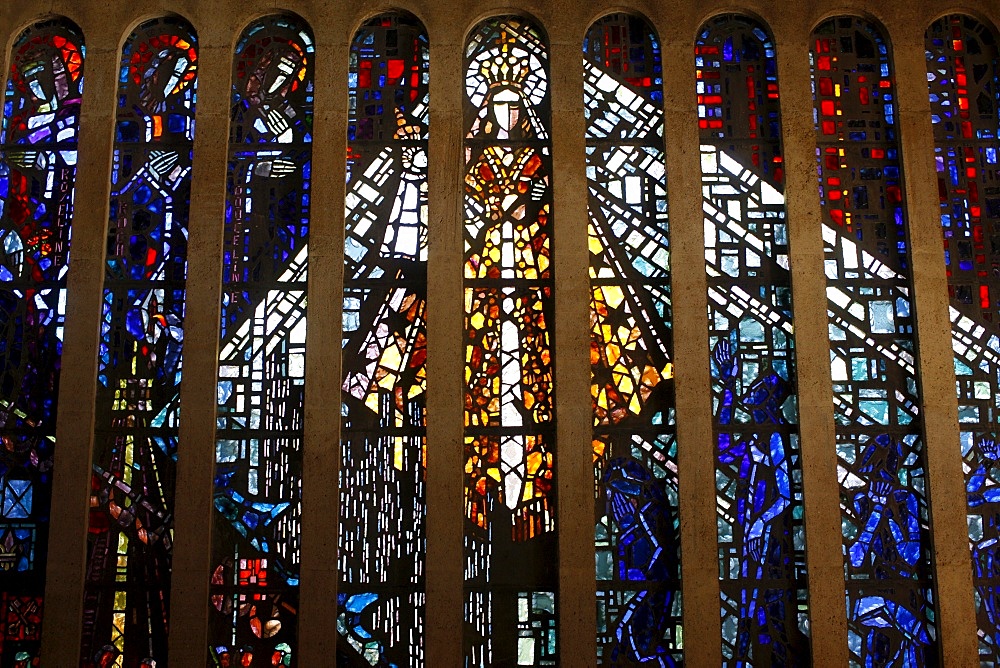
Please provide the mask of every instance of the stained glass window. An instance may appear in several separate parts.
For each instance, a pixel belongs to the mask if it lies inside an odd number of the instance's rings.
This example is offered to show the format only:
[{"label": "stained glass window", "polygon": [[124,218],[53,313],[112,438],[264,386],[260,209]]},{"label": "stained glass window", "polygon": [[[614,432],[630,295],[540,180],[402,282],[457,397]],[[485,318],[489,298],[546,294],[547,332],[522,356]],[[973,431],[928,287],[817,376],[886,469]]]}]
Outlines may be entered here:
[{"label": "stained glass window", "polygon": [[936,654],[922,422],[916,360],[907,223],[897,124],[897,105],[889,49],[880,29],[866,20],[838,16],[815,29],[810,57],[813,80],[818,171],[822,205],[834,406],[840,488],[850,657],[852,665],[923,665]]},{"label": "stained glass window", "polygon": [[968,513],[978,624],[980,658],[984,666],[1000,662],[1000,572],[995,564],[995,546],[1000,539],[1000,479],[997,402],[1000,395],[1000,343],[998,315],[1000,292],[1000,170],[998,159],[1000,124],[1000,81],[998,44],[994,32],[970,17],[954,15],[941,18],[927,30],[926,42],[928,82],[933,124],[941,222],[949,287],[952,337],[959,406],[960,438],[968,496]]},{"label": "stained glass window", "polygon": [[591,389],[594,413],[595,539],[597,571],[598,661],[611,665],[651,664],[669,667],[681,661],[680,570],[667,200],[663,128],[663,80],[659,38],[642,18],[613,13],[591,25],[584,42],[584,110],[586,122],[591,301]]},{"label": "stained glass window", "polygon": [[0,455],[0,616],[0,661],[4,665],[37,665],[41,628],[58,391],[65,311],[66,282],[77,158],[77,141],[83,80],[84,49],[82,33],[66,20],[56,20],[34,25],[19,35],[13,44],[0,133],[0,323]]},{"label": "stained glass window", "polygon": [[296,640],[300,552],[303,408],[305,376],[306,301],[311,161],[314,43],[309,29],[293,18],[273,16],[253,22],[240,36],[234,57],[227,202],[224,238],[214,505],[214,528],[210,654],[219,665],[292,665]]},{"label": "stained glass window", "polygon": [[99,356],[95,445],[93,462],[82,656],[85,665],[137,665],[142,659],[166,660],[169,606],[172,525],[178,432],[178,395],[181,378],[188,224],[197,66],[196,38],[191,27],[180,19],[156,19],[140,25],[125,42],[120,63]]},{"label": "stained glass window", "polygon": [[554,466],[553,307],[550,112],[546,39],[538,27],[517,16],[483,20],[471,33],[465,47],[465,351],[465,551],[465,665],[553,665],[557,663],[555,593],[557,587]]},{"label": "stained glass window", "polygon": [[342,438],[338,629],[356,654],[375,665],[422,666],[423,660],[425,533],[425,463],[427,235],[428,43],[425,28],[412,16],[392,13],[369,20],[356,34],[350,52],[348,145],[343,336]]},{"label": "stained glass window", "polygon": [[795,355],[778,84],[774,42],[765,26],[744,16],[725,15],[712,19],[700,32],[695,48],[702,177],[717,490],[717,512],[722,608],[723,658],[730,665],[782,665],[788,661],[808,661],[809,653]]}]

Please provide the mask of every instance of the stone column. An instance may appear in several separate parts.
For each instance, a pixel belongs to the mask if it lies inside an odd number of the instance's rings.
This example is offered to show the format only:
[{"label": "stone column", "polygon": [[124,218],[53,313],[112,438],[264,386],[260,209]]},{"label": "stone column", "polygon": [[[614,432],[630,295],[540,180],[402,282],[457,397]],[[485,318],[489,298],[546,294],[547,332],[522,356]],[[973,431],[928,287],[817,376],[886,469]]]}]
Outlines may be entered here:
[{"label": "stone column", "polygon": [[96,380],[110,186],[110,179],[121,26],[112,21],[83,21],[76,19],[83,31],[87,49],[84,71],[85,82],[81,109],[75,201],[67,290],[67,308],[61,366],[48,554],[41,665],[69,667],[79,665],[89,513],[89,501],[96,398]]},{"label": "stone column", "polygon": [[427,300],[427,491],[426,622],[427,666],[461,666],[463,661],[464,595],[464,412],[463,257],[463,180],[464,176],[463,129],[464,78],[463,51],[465,31],[472,21],[466,13],[447,3],[431,3],[427,11],[419,14],[428,30],[430,53],[429,171],[428,176],[429,246]]},{"label": "stone column", "polygon": [[594,663],[596,655],[596,590],[594,524],[593,412],[590,388],[590,302],[586,157],[583,94],[582,39],[587,27],[569,2],[554,3],[553,20],[543,22],[549,32],[552,117],[553,264],[555,283],[554,359],[557,442],[555,471],[558,494],[556,525],[558,534],[559,590],[557,599],[559,660],[562,666],[584,666]]},{"label": "stone column", "polygon": [[343,302],[345,161],[348,95],[347,78],[350,13],[316,3],[306,15],[315,34],[315,89],[310,222],[304,442],[303,448],[302,551],[298,632],[299,644],[297,662],[304,667],[329,665],[336,653],[339,521],[340,407],[342,306]]},{"label": "stone column", "polygon": [[934,164],[934,142],[927,85],[924,34],[926,27],[917,14],[900,13],[890,35],[893,49],[899,112],[899,124],[908,216],[914,295],[925,444],[935,583],[936,626],[940,651],[946,666],[979,666],[970,551],[966,518],[966,495],[959,436],[947,279],[945,272],[936,171]]},{"label": "stone column", "polygon": [[847,628],[840,503],[829,347],[826,284],[822,235],[822,211],[817,194],[816,149],[809,55],[812,26],[808,18],[780,13],[773,16],[781,100],[786,187],[786,207],[789,224],[790,268],[792,277],[799,419],[809,613],[812,635],[812,659],[833,665],[848,664]]},{"label": "stone column", "polygon": [[171,666],[204,666],[208,650],[209,594],[213,532],[213,490],[222,261],[221,251],[225,217],[232,56],[235,39],[243,25],[240,13],[206,7],[193,18],[199,41],[198,93],[190,213],[183,380],[180,388],[181,411],[175,502],[175,538],[172,568],[171,607],[169,648]]},{"label": "stone column", "polygon": [[667,180],[670,212],[671,269],[677,427],[683,623],[685,661],[688,666],[718,666],[721,659],[720,597],[716,514],[715,451],[713,432],[707,315],[708,303],[704,243],[703,208],[694,68],[694,36],[698,25],[679,19],[669,7],[663,7],[652,18],[662,43]]}]

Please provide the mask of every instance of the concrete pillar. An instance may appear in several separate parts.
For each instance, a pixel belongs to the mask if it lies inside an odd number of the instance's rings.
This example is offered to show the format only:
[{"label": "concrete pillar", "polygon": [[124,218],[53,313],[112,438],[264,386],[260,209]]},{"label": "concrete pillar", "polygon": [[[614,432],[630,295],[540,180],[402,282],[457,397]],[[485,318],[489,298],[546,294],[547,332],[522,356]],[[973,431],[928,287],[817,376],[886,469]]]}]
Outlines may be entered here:
[{"label": "concrete pillar", "polygon": [[680,21],[666,6],[651,17],[661,40],[664,71],[665,140],[670,221],[671,267],[677,425],[682,603],[685,660],[688,666],[717,666],[721,659],[721,636],[715,471],[707,315],[708,306],[698,128],[694,66],[694,36],[699,22]]},{"label": "concrete pillar", "polygon": [[817,194],[816,151],[811,80],[808,55],[812,25],[798,16],[775,14],[774,24],[781,104],[786,184],[786,207],[789,224],[790,265],[792,277],[800,432],[809,613],[812,632],[812,653],[832,665],[846,665],[848,660],[847,631],[840,503],[829,350],[826,281],[823,271],[822,212]]},{"label": "concrete pillar", "polygon": [[430,49],[428,212],[429,238],[427,310],[427,455],[426,666],[460,666],[463,660],[464,597],[464,407],[463,238],[464,218],[463,207],[464,177],[463,128],[464,78],[463,49],[466,30],[473,19],[445,3],[434,3],[419,15],[428,30]]},{"label": "concrete pillar", "polygon": [[305,405],[303,457],[302,556],[299,601],[297,662],[303,666],[326,666],[336,654],[337,634],[337,614],[339,503],[341,344],[341,320],[343,303],[345,158],[348,95],[347,80],[348,49],[351,37],[350,14],[317,4],[306,14],[315,36],[315,89],[310,222]]},{"label": "concrete pillar", "polygon": [[205,663],[208,650],[209,594],[213,532],[213,481],[215,462],[215,428],[222,262],[221,251],[225,217],[232,55],[236,37],[242,28],[240,12],[226,13],[217,10],[192,19],[199,38],[198,93],[190,212],[184,368],[181,390],[181,412],[175,504],[175,537],[172,573],[169,657],[171,665],[199,666]]},{"label": "concrete pillar", "polygon": [[561,666],[583,666],[594,662],[596,655],[596,590],[593,504],[594,500],[590,342],[590,293],[588,235],[588,188],[586,178],[585,126],[583,111],[582,39],[588,26],[567,8],[561,20],[547,21],[550,45],[553,218],[552,230],[556,320],[554,327],[556,424],[557,432],[555,470],[558,499],[556,525],[558,534],[559,586],[557,601],[559,657]]},{"label": "concrete pillar", "polygon": [[94,20],[77,22],[83,31],[87,51],[84,66],[84,86],[81,113],[74,216],[67,291],[67,310],[62,357],[53,476],[53,483],[42,644],[41,666],[78,666],[80,649],[94,424],[98,346],[104,273],[104,254],[108,216],[114,116],[121,37],[118,26]]},{"label": "concrete pillar", "polygon": [[934,141],[927,86],[924,35],[929,23],[900,11],[891,34],[898,100],[901,156],[904,169],[912,269],[925,444],[935,584],[936,627],[940,651],[946,666],[979,666],[976,623],[966,512],[966,495],[959,436],[947,279],[945,271],[936,172],[934,164]]}]

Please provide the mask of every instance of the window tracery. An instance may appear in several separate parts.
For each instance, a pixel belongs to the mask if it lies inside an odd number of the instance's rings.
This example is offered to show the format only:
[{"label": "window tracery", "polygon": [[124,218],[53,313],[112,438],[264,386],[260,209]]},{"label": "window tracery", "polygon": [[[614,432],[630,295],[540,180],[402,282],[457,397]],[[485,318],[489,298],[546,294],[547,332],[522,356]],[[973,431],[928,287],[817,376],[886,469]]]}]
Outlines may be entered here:
[{"label": "window tracery", "polygon": [[714,420],[724,660],[735,665],[780,664],[791,659],[808,660],[809,651],[795,355],[787,222],[785,206],[780,101],[774,43],[766,27],[747,17],[727,14],[711,20],[703,29],[695,45],[702,176]]},{"label": "window tracery", "polygon": [[680,563],[671,318],[668,213],[663,135],[663,80],[659,38],[642,18],[613,13],[591,25],[584,42],[584,106],[586,118],[591,300],[591,346],[598,606],[598,660],[612,665],[651,662],[660,665],[679,665],[681,657]]},{"label": "window tracery", "polygon": [[926,32],[927,69],[940,203],[940,216],[950,297],[950,315],[959,407],[960,440],[966,479],[970,541],[977,610],[980,660],[985,664],[1000,661],[1000,599],[993,547],[1000,538],[997,521],[1000,499],[996,486],[1000,483],[997,400],[1000,395],[1000,340],[996,324],[1000,290],[996,269],[1000,266],[1000,169],[998,161],[1000,130],[1000,53],[994,31],[969,16],[949,15],[937,20]]}]

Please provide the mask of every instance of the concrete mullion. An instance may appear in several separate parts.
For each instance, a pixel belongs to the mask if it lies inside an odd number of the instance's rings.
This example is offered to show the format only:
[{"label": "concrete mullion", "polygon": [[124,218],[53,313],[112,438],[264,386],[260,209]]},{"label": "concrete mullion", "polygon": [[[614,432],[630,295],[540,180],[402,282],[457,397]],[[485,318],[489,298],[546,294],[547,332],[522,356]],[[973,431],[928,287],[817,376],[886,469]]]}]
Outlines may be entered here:
[{"label": "concrete mullion", "polygon": [[344,239],[345,157],[348,92],[347,81],[348,47],[342,18],[332,16],[313,25],[317,32],[315,83],[312,201],[310,216],[309,265],[309,302],[307,328],[305,413],[303,460],[302,571],[301,576],[298,660],[302,666],[327,665],[337,653],[337,616],[330,613],[330,601],[337,601],[338,571],[340,430],[341,426],[340,391],[342,362],[341,345],[344,261]]},{"label": "concrete mullion", "polygon": [[43,620],[41,666],[78,666],[80,650],[89,516],[89,502],[96,401],[96,380],[104,270],[104,254],[108,216],[114,119],[113,114],[118,68],[117,37],[93,29],[85,37],[87,44],[113,45],[109,48],[88,48],[84,69],[85,84],[82,98],[70,263],[67,281],[67,307],[61,365],[49,537],[45,606]]},{"label": "concrete mullion", "polygon": [[216,397],[220,317],[222,241],[224,231],[230,106],[231,34],[221,31],[211,34],[204,26],[200,31],[198,98],[191,193],[185,325],[184,370],[180,391],[181,411],[175,500],[175,538],[172,568],[170,635],[169,644],[171,666],[204,666],[208,649],[209,591],[213,537],[213,481],[215,462]]},{"label": "concrete mullion", "polygon": [[790,268],[792,278],[802,476],[809,615],[812,634],[812,654],[816,665],[846,665],[848,661],[847,628],[839,485],[837,478],[837,456],[828,331],[827,299],[822,233],[822,211],[816,191],[816,147],[809,61],[810,26],[794,21],[795,26],[779,37],[776,52],[780,85],[786,189],[786,208],[789,224]]},{"label": "concrete mullion", "polygon": [[957,404],[949,308],[949,294],[943,254],[937,179],[934,163],[934,142],[927,85],[923,26],[915,26],[901,39],[896,35],[894,50],[901,140],[907,202],[920,377],[927,469],[927,493],[931,519],[931,535],[935,573],[935,602],[939,647],[946,666],[979,666],[971,561],[966,514],[966,495],[957,418]]},{"label": "concrete mullion", "polygon": [[463,28],[444,3],[427,20],[430,48],[430,84],[428,201],[429,223],[427,307],[427,383],[426,508],[427,553],[426,562],[426,666],[461,666],[463,661],[464,595],[464,414],[463,257],[463,179],[464,175],[462,110],[464,101]]},{"label": "concrete mullion", "polygon": [[550,50],[552,117],[553,261],[555,284],[554,362],[555,366],[557,449],[555,467],[558,498],[556,525],[558,533],[559,593],[557,598],[559,655],[562,666],[584,666],[594,663],[596,655],[596,581],[594,564],[593,469],[590,345],[590,302],[585,130],[583,107],[582,30],[573,30],[574,21],[554,35]]},{"label": "concrete mullion", "polygon": [[708,304],[703,225],[703,210],[694,67],[694,27],[672,19],[668,12],[656,23],[663,47],[664,73],[665,143],[670,214],[671,273],[677,425],[682,605],[685,663],[689,666],[718,666],[721,659],[721,630],[715,470],[707,314]]}]

